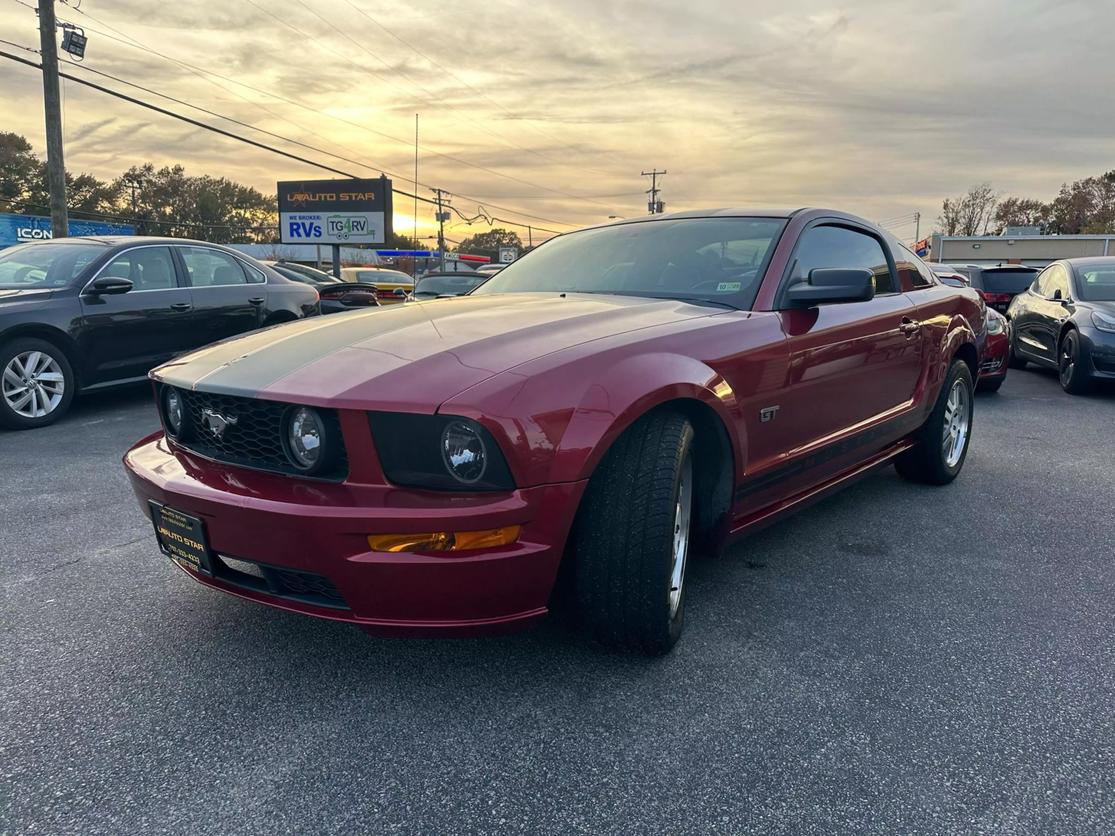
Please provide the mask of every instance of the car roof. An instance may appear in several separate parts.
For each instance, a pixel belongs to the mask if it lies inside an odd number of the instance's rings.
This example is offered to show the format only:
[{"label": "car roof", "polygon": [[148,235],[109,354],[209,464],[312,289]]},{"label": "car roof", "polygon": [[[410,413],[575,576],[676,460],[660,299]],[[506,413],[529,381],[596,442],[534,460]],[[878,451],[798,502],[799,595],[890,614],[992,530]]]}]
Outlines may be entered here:
[{"label": "car roof", "polygon": [[106,235],[104,236],[73,236],[49,239],[38,242],[46,245],[78,241],[99,244],[106,246],[117,246],[135,243],[150,244],[169,244],[207,246],[228,249],[227,245],[204,241],[189,239],[157,236],[123,235]]},{"label": "car roof", "polygon": [[801,207],[796,209],[761,207],[723,207],[643,216],[594,225],[584,228],[589,229],[631,224],[684,219],[745,217],[756,218],[789,219],[800,214],[807,213],[814,217],[821,217],[842,219],[878,228],[877,224],[863,218],[844,211],[818,207]]},{"label": "car roof", "polygon": [[1096,268],[1115,268],[1115,256],[1094,256],[1090,257],[1080,257],[1061,260],[1069,264],[1078,269],[1091,267]]}]

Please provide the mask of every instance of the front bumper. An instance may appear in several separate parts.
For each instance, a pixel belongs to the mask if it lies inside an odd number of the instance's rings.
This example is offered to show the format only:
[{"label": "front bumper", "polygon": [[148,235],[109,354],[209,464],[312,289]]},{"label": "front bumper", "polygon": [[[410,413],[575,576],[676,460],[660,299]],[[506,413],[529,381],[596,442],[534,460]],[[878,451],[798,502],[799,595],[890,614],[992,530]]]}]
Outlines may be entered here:
[{"label": "front bumper", "polygon": [[[567,535],[586,482],[540,486],[496,494],[460,495],[398,489],[390,486],[319,482],[221,465],[170,448],[160,432],[141,440],[124,456],[124,464],[143,511],[150,516],[150,500],[204,520],[210,550],[219,557],[262,565],[267,578],[293,578],[292,585],[252,582],[237,573],[217,571],[211,576],[182,565],[183,571],[205,585],[286,610],[355,624],[371,632],[426,634],[491,632],[532,621],[545,615]],[[368,550],[368,534],[477,530],[522,525],[520,540],[505,547],[449,554],[383,553]]]},{"label": "front bumper", "polygon": [[1088,363],[1091,378],[1102,380],[1115,380],[1115,334],[1090,327],[1081,327],[1079,331],[1081,338],[1081,353]]}]

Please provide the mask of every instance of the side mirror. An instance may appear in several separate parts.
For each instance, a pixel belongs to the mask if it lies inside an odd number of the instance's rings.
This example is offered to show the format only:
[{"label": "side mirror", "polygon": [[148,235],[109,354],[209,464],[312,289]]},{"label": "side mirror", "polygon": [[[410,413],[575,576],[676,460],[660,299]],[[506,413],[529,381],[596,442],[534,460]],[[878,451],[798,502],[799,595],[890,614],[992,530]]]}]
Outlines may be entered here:
[{"label": "side mirror", "polygon": [[117,295],[126,293],[132,290],[134,286],[132,281],[128,279],[120,277],[102,277],[95,280],[89,288],[89,292],[95,295]]},{"label": "side mirror", "polygon": [[810,307],[822,304],[842,303],[868,301],[874,297],[874,275],[870,270],[853,268],[818,268],[810,271],[808,280],[790,286],[786,293],[786,298],[792,305]]}]

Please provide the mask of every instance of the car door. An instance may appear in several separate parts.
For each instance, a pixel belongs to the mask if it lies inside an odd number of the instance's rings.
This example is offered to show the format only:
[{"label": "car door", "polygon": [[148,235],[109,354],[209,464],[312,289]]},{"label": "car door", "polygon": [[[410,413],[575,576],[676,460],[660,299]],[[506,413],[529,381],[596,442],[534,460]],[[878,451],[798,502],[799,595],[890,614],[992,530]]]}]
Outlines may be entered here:
[{"label": "car door", "polygon": [[868,301],[795,308],[781,301],[776,305],[788,346],[788,375],[777,412],[778,440],[787,462],[807,461],[799,488],[821,480],[897,440],[908,431],[902,416],[910,412],[924,363],[923,339],[912,300],[900,288],[889,248],[875,232],[849,223],[821,221],[807,228],[797,242],[779,296],[792,284],[807,280],[811,271],[820,268],[865,268],[875,273],[875,297]]},{"label": "car door", "polygon": [[262,324],[263,311],[266,305],[266,278],[261,272],[248,268],[241,260],[230,254],[215,248],[197,245],[175,247],[190,287],[195,331],[193,335],[194,348],[253,330]]},{"label": "car door", "polygon": [[1032,289],[1027,291],[1023,314],[1018,317],[1016,340],[1016,345],[1023,355],[1053,365],[1057,364],[1057,342],[1063,322],[1071,315],[1066,305],[1071,299],[1070,281],[1067,269],[1062,263],[1054,263],[1039,275],[1036,294]]},{"label": "car door", "polygon": [[[93,385],[143,376],[152,368],[191,347],[190,296],[167,245],[146,245],[128,248],[114,257],[90,279],[80,297],[82,320],[78,338],[90,378],[85,385]],[[133,283],[132,289],[122,294],[96,294],[90,286],[97,279],[105,277],[125,278]]]}]

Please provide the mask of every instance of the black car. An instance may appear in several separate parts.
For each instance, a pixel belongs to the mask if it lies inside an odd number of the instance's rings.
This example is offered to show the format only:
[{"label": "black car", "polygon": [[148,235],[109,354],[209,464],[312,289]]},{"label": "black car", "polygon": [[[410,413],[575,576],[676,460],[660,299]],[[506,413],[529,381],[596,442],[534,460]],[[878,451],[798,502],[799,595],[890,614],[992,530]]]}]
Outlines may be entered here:
[{"label": "black car", "polygon": [[435,298],[465,295],[488,280],[492,274],[483,274],[472,271],[463,271],[457,272],[446,271],[428,273],[418,279],[411,296],[416,300],[427,300]]},{"label": "black car", "polygon": [[1011,367],[1022,368],[1029,362],[1058,370],[1062,387],[1071,394],[1085,393],[1094,381],[1104,379],[1115,380],[1115,256],[1058,260],[1046,267],[1028,289],[1014,298],[1007,312],[1012,324],[1010,359]]},{"label": "black car", "polygon": [[304,265],[282,261],[261,261],[266,265],[287,278],[314,287],[320,295],[320,308],[322,315],[380,306],[377,296],[378,289],[375,285],[345,282],[323,271]]},{"label": "black car", "polygon": [[0,426],[22,430],[51,424],[65,413],[77,392],[141,380],[151,368],[185,351],[261,327],[318,313],[318,294],[313,288],[290,280],[234,250],[205,242],[130,236],[62,238],[0,249]]},{"label": "black car", "polygon": [[1040,271],[1039,268],[1021,264],[991,265],[953,264],[947,266],[952,270],[968,279],[971,287],[977,291],[984,300],[986,304],[1001,313],[1005,313],[1011,301],[1015,296],[1028,288]]}]

